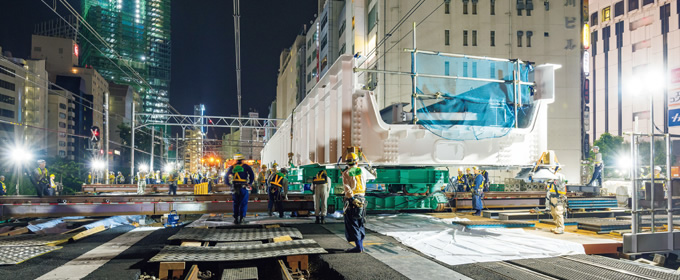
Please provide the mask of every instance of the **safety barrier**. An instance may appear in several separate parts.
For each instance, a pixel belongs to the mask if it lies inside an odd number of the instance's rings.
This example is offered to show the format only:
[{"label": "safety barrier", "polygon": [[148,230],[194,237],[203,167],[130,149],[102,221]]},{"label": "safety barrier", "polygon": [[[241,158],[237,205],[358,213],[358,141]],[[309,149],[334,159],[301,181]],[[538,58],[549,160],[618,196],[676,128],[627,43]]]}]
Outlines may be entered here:
[{"label": "safety barrier", "polygon": [[194,187],[194,194],[208,194],[208,183],[201,183],[199,184],[195,184]]}]

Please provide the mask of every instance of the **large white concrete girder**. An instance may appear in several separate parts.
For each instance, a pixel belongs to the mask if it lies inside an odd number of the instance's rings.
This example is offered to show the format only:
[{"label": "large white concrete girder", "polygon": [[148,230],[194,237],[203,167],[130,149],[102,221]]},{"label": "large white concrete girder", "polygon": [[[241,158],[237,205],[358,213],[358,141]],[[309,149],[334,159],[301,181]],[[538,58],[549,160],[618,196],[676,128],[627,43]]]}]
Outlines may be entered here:
[{"label": "large white concrete girder", "polygon": [[[547,151],[547,104],[554,100],[554,66],[541,66],[537,68],[536,79],[541,81],[536,96],[536,113],[532,122],[526,129],[512,129],[504,137],[462,141],[448,140],[431,132],[421,125],[391,125],[384,122],[379,114],[380,109],[373,92],[362,90],[355,80],[354,59],[346,55],[340,57],[308,95],[298,106],[267,143],[262,153],[263,162],[268,164],[275,162],[285,165],[289,161],[288,153],[292,153],[292,163],[297,166],[314,163],[332,164],[337,162],[347,146],[360,146],[368,159],[376,165],[408,165],[412,166],[425,165],[431,166],[462,165],[513,166],[533,164],[543,151]],[[466,126],[457,126],[452,130],[461,129],[471,129]]]}]

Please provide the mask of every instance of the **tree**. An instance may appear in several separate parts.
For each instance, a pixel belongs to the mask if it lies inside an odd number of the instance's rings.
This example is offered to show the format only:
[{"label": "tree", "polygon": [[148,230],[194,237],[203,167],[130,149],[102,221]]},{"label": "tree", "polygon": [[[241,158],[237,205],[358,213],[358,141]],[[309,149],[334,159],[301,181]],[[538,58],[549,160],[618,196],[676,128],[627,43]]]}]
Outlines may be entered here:
[{"label": "tree", "polygon": [[55,174],[55,182],[61,182],[63,186],[62,194],[74,194],[82,191],[82,185],[85,181],[87,174],[83,172],[84,168],[82,163],[65,159],[60,157],[56,157],[47,160],[47,167],[50,174]]},{"label": "tree", "polygon": [[[598,146],[604,162],[605,166],[616,166],[620,165],[619,160],[623,158],[630,158],[630,152],[629,145],[624,144],[623,137],[619,136],[614,136],[609,133],[603,133],[598,140],[594,142],[593,146]],[[595,156],[593,152],[590,155],[590,161],[592,162]]]}]

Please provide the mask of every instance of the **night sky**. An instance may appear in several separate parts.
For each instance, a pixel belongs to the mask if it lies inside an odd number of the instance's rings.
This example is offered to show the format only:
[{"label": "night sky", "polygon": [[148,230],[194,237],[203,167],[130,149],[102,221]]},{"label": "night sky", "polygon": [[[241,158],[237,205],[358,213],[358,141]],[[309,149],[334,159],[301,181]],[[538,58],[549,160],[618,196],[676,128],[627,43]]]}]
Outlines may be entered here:
[{"label": "night sky", "polygon": [[[233,3],[228,0],[173,0],[171,13],[172,68],[170,104],[183,114],[193,114],[193,104],[205,103],[208,115],[236,116],[237,110],[233,16]],[[317,0],[271,0],[263,1],[241,0],[241,53],[242,75],[242,110],[245,116],[250,109],[258,110],[261,117],[267,117],[268,107],[275,98],[280,52],[292,44],[296,35],[302,30],[302,25],[310,22],[317,11]],[[0,45],[4,51],[11,51],[14,57],[26,58],[30,56],[30,41],[35,23],[58,18],[50,9],[39,0],[0,0]],[[67,0],[75,8],[80,11],[80,0]],[[60,9],[59,13],[66,16],[67,10]],[[54,0],[45,0],[51,4]]]}]

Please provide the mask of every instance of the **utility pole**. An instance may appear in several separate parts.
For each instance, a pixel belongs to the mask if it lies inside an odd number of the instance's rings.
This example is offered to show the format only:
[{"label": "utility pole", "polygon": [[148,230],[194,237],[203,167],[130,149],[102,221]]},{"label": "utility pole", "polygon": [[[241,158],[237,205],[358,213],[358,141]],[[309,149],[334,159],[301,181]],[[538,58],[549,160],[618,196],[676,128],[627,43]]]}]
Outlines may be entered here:
[{"label": "utility pole", "polygon": [[109,184],[114,183],[109,181],[110,176],[108,176],[110,172],[110,168],[109,147],[109,138],[110,140],[109,134],[110,130],[109,115],[109,93],[105,93],[105,106],[104,110],[105,114],[105,125],[106,129],[105,134],[106,139],[105,140],[105,151],[106,167],[106,171],[105,180],[106,184]]},{"label": "utility pole", "polygon": [[130,142],[131,150],[131,155],[130,176],[130,183],[134,185],[134,181],[135,175],[134,169],[135,161],[134,163],[135,145],[135,103],[133,100],[132,104],[131,133],[131,144]]},{"label": "utility pole", "polygon": [[154,150],[155,132],[155,127],[151,126],[152,133],[151,134],[151,153],[149,171],[150,173],[153,172],[154,164]]}]

